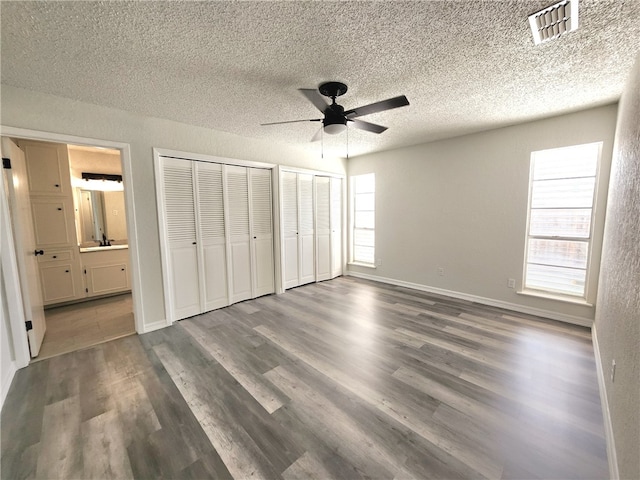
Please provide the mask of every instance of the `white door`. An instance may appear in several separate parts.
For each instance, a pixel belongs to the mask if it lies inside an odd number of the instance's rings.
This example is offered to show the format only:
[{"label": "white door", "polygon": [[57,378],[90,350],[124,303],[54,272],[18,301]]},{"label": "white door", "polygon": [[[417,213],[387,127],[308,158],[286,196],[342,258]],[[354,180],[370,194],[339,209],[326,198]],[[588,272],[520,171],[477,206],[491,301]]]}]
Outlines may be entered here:
[{"label": "white door", "polygon": [[342,214],[343,208],[342,199],[343,195],[342,180],[343,179],[332,177],[330,181],[330,195],[331,209],[330,213],[331,233],[331,279],[343,274],[343,249],[342,226]]},{"label": "white door", "polygon": [[223,307],[229,304],[229,298],[227,286],[227,265],[222,168],[220,164],[201,162],[193,162],[196,174],[196,206],[198,222],[198,247],[200,262],[200,284],[201,308],[203,312]]},{"label": "white door", "polygon": [[272,199],[271,188],[271,171],[266,169],[248,168],[249,175],[250,213],[251,247],[253,282],[253,297],[269,294],[275,292],[273,245]]},{"label": "white door", "polygon": [[32,327],[28,332],[29,347],[32,357],[36,357],[39,352],[46,330],[42,295],[38,272],[38,267],[36,257],[36,246],[28,186],[27,168],[24,153],[12,140],[2,137],[2,156],[11,159],[11,169],[7,171],[7,182],[12,219],[15,246],[20,277],[23,304],[26,320],[31,322]]},{"label": "white door", "polygon": [[228,165],[224,167],[225,172],[225,188],[227,208],[226,213],[228,240],[228,266],[230,274],[230,303],[238,302],[252,297],[252,287],[249,220],[249,201],[247,168]]},{"label": "white door", "polygon": [[316,281],[326,280],[331,278],[332,265],[331,258],[331,240],[330,209],[331,205],[330,198],[330,177],[315,176],[316,204],[316,224],[315,228],[316,246]]},{"label": "white door", "polygon": [[301,285],[315,281],[314,216],[313,187],[313,182],[314,176],[310,174],[298,174],[298,189],[299,193],[298,208],[299,217],[298,226],[298,264],[299,280],[298,284]]},{"label": "white door", "polygon": [[168,249],[169,277],[169,291],[165,293],[171,296],[169,317],[174,321],[201,313],[200,307],[199,274],[196,233],[195,204],[194,200],[192,162],[187,160],[168,158],[163,158],[162,178],[163,183],[165,214],[164,222],[166,226]]},{"label": "white door", "polygon": [[284,247],[283,251],[284,263],[284,283],[285,289],[294,287],[299,285],[298,260],[298,195],[297,174],[292,172],[282,172],[281,177],[283,232],[283,237]]}]

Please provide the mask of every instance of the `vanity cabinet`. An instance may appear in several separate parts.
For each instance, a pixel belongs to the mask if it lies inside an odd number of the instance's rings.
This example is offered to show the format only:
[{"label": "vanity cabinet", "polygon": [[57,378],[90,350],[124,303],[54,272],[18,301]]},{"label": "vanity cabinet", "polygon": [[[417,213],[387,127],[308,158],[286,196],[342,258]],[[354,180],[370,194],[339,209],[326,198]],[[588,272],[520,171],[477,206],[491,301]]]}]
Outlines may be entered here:
[{"label": "vanity cabinet", "polygon": [[53,249],[47,250],[45,254],[38,256],[38,264],[43,297],[43,303],[45,306],[58,303],[73,301],[84,297],[85,296],[77,251],[77,247],[74,249]]},{"label": "vanity cabinet", "polygon": [[107,249],[80,253],[84,277],[85,292],[87,297],[99,296],[128,291],[131,289],[129,266],[128,249]]}]

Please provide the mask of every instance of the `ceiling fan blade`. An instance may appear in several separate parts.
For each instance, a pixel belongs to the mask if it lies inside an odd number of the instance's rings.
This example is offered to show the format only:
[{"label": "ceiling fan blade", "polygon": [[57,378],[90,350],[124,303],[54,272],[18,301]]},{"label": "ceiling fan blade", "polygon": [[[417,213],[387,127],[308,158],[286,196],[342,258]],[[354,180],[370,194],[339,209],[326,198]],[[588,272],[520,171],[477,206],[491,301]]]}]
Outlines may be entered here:
[{"label": "ceiling fan blade", "polygon": [[315,142],[321,140],[323,131],[321,126],[321,128],[315,133],[316,134],[312,137],[311,142]]},{"label": "ceiling fan blade", "polygon": [[315,89],[299,89],[300,92],[323,113],[328,105],[319,92]]},{"label": "ceiling fan blade", "polygon": [[389,128],[368,122],[362,121],[363,120],[351,119],[349,117],[348,121],[352,123],[354,127],[359,129],[364,130],[378,134],[383,132]]},{"label": "ceiling fan blade", "polygon": [[307,119],[303,120],[295,120],[287,121],[275,122],[265,123],[259,124],[262,126],[274,125],[283,124],[295,123],[304,122],[318,122],[323,120],[321,119]]},{"label": "ceiling fan blade", "polygon": [[360,107],[343,112],[349,118],[354,118],[396,108],[409,105],[409,100],[403,95],[392,98]]}]

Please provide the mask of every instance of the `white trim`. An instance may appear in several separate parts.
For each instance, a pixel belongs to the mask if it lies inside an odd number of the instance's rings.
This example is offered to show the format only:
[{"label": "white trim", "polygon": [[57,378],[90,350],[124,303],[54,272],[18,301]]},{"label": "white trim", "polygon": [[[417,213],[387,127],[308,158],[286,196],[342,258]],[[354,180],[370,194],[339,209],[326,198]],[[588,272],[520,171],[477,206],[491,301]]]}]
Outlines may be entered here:
[{"label": "white trim", "polygon": [[600,398],[605,430],[605,436],[607,448],[607,454],[609,469],[609,478],[612,480],[619,480],[619,474],[615,444],[615,440],[613,432],[613,428],[606,390],[605,376],[597,336],[597,330],[594,322],[592,329],[592,337],[599,389]]},{"label": "white trim", "polygon": [[546,299],[551,300],[567,303],[590,307],[594,306],[593,304],[589,303],[582,297],[573,297],[561,295],[554,295],[546,291],[538,290],[527,289],[515,292],[520,295]]},{"label": "white trim", "polygon": [[414,289],[422,291],[451,297],[514,311],[522,313],[529,314],[585,327],[591,327],[592,320],[576,316],[568,315],[546,310],[511,303],[479,296],[414,283],[348,270],[346,275],[380,282]]},{"label": "white trim", "polygon": [[245,160],[194,153],[161,148],[153,147],[154,159],[160,156],[195,161],[202,161],[206,162],[257,168],[274,169],[277,165],[269,163]]},{"label": "white trim", "polygon": [[5,401],[13,379],[17,371],[16,362],[12,361],[7,372],[5,376],[2,380],[1,389],[0,396],[1,394],[0,401],[0,409],[4,405],[4,401]]},{"label": "white trim", "polygon": [[145,331],[141,333],[148,333],[157,330],[165,328],[171,325],[171,322],[165,319],[161,320],[159,320],[149,324],[145,325]]},{"label": "white trim", "polygon": [[343,179],[347,176],[344,174],[330,172],[318,170],[287,166],[285,165],[280,165],[282,171],[286,171],[294,173],[307,174],[318,176],[325,176],[339,178]]},{"label": "white trim", "polygon": [[13,235],[13,230],[9,210],[8,193],[5,188],[5,173],[0,176],[1,189],[0,204],[0,269],[2,276],[0,282],[4,284],[11,335],[10,341],[13,346],[15,367],[24,369],[29,363],[31,358],[29,349],[27,333],[25,326],[26,317],[22,300],[21,286]]},{"label": "white trim", "polygon": [[5,126],[0,125],[0,135],[26,139],[59,143],[103,147],[120,150],[125,196],[125,203],[127,220],[128,238],[132,284],[132,295],[136,332],[143,333],[147,331],[145,327],[142,297],[142,285],[140,270],[139,252],[137,242],[137,227],[134,196],[132,166],[130,146],[126,143],[55,133]]}]

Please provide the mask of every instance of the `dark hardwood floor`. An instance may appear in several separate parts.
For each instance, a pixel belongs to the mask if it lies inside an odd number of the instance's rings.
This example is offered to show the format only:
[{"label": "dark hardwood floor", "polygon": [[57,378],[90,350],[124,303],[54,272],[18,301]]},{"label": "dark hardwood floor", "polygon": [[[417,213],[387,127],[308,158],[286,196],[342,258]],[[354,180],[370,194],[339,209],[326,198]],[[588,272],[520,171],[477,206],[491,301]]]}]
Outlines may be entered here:
[{"label": "dark hardwood floor", "polygon": [[168,478],[282,478],[286,479],[433,478],[605,479],[608,475],[605,440],[591,337],[588,329],[398,287],[344,277],[291,290],[283,295],[262,297],[182,321],[168,329],[125,338],[38,362],[17,373],[2,412],[1,478]]}]

